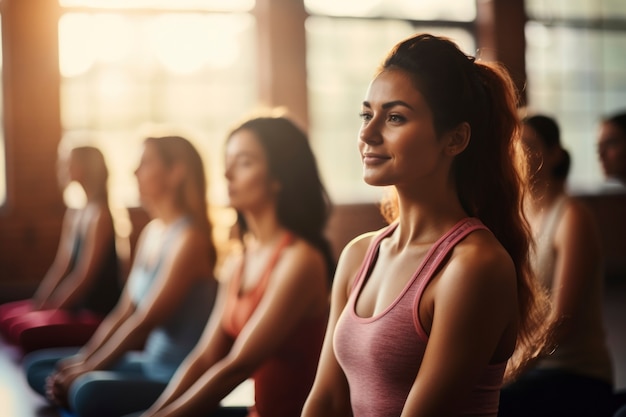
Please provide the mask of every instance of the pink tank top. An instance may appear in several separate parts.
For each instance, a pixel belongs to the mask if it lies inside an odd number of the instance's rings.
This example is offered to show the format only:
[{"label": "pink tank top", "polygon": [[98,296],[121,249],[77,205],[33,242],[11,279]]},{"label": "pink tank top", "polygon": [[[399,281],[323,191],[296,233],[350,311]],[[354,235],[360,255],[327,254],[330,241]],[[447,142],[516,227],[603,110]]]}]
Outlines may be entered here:
[{"label": "pink tank top", "polygon": [[[424,290],[436,271],[456,244],[474,230],[487,229],[477,218],[466,218],[458,223],[432,246],[419,267],[395,301],[381,313],[372,317],[364,318],[357,316],[355,308],[356,300],[375,262],[381,240],[392,234],[398,224],[391,225],[372,241],[358,275],[348,301],[338,321],[334,335],[335,354],[348,380],[352,408],[354,417],[387,417],[400,416],[406,400],[420,367],[428,340],[428,336],[420,323],[418,316],[418,306]],[[506,362],[486,366],[467,403],[461,406],[462,416],[497,416],[499,398]]]}]

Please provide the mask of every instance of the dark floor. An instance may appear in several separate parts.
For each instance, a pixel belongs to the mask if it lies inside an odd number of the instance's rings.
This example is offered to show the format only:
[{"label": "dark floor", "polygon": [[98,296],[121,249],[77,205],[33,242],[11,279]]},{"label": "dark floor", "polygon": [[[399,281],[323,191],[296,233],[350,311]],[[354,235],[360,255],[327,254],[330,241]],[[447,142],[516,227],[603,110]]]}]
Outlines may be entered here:
[{"label": "dark floor", "polygon": [[[15,349],[9,346],[0,339],[0,417],[61,417],[55,410],[47,407],[46,402],[31,391],[26,382],[20,364],[20,355]],[[608,339],[614,360],[616,388],[622,390],[626,390],[626,281],[621,282],[611,282],[607,284],[605,298],[605,319],[608,332]],[[247,383],[241,392],[235,394],[234,401],[240,404],[241,398],[252,399],[252,385]]]}]

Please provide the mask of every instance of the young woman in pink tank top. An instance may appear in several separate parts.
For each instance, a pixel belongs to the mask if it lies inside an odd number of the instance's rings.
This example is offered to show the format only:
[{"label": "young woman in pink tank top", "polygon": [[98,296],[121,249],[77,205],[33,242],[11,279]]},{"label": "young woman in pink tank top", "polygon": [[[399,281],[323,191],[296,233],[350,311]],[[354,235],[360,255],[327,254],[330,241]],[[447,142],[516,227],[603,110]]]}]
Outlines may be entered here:
[{"label": "young woman in pink tank top", "polygon": [[[208,323],[203,337],[177,373],[161,397],[141,416],[189,416],[193,415],[230,416],[291,417],[299,415],[314,379],[328,317],[330,282],[334,269],[330,247],[323,234],[330,206],[318,173],[315,160],[305,133],[286,117],[267,116],[250,119],[233,130],[226,143],[226,176],[230,203],[237,213],[241,250],[228,256],[220,273],[221,287],[214,321]],[[220,401],[248,377],[254,379],[255,403],[253,407],[220,408]]]},{"label": "young woman in pink tank top", "polygon": [[[303,411],[303,417],[479,416],[497,416],[498,400],[506,366],[516,349],[523,359],[540,344],[534,330],[540,326],[537,290],[528,265],[529,232],[521,213],[521,186],[514,158],[519,128],[514,87],[505,70],[497,64],[476,62],[449,40],[425,34],[406,39],[393,48],[371,82],[362,105],[358,147],[362,159],[364,181],[372,186],[392,186],[395,194],[383,205],[391,226],[356,238],[344,250],[339,261],[333,288],[330,318],[316,380]],[[510,365],[509,375],[519,366]]]}]

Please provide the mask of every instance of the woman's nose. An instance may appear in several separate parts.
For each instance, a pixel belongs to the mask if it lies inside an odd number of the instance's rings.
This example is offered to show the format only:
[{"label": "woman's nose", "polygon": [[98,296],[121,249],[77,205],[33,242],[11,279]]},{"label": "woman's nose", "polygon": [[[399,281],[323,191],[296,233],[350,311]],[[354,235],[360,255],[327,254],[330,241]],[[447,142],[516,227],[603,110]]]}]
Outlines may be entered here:
[{"label": "woman's nose", "polygon": [[360,129],[359,134],[359,140],[367,144],[378,144],[382,142],[382,137],[378,123],[375,119],[370,119],[367,123],[363,123]]}]

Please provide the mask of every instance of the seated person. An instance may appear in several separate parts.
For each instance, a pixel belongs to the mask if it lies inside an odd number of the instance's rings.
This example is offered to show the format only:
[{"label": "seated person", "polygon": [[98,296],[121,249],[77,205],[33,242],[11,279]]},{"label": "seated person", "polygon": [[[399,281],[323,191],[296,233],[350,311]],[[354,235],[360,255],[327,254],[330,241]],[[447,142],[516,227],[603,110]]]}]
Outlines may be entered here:
[{"label": "seated person", "polygon": [[59,181],[64,189],[73,181],[81,186],[86,196],[86,203],[80,208],[66,208],[61,235],[55,259],[32,298],[8,303],[0,306],[0,331],[6,340],[21,347],[26,352],[43,348],[84,344],[91,336],[104,316],[109,313],[119,298],[122,280],[120,264],[116,249],[113,221],[108,202],[107,183],[108,173],[104,158],[100,150],[94,147],[85,146],[72,149],[67,156],[60,155],[58,167]]},{"label": "seated person", "polygon": [[208,217],[205,174],[202,160],[196,149],[184,137],[148,138],[145,142],[140,164],[135,172],[142,204],[152,219],[143,229],[138,241],[137,252],[122,296],[112,312],[107,316],[87,344],[81,348],[40,350],[27,355],[24,362],[28,382],[35,391],[78,416],[117,416],[146,408],[159,396],[176,369],[198,340],[212,310],[217,288],[214,272],[216,251],[212,238],[212,227]]},{"label": "seated person", "polygon": [[602,121],[599,134],[597,140],[598,153],[605,176],[609,182],[613,182],[624,187],[626,186],[626,111],[606,118]]},{"label": "seated person", "polygon": [[[226,175],[230,205],[237,211],[241,250],[225,260],[217,311],[199,343],[180,368],[163,394],[143,416],[186,416],[209,415],[285,417],[299,416],[305,399],[313,381],[328,315],[330,279],[334,268],[330,248],[323,234],[328,212],[328,202],[306,134],[285,117],[259,117],[247,121],[233,131],[226,144]],[[220,401],[248,377],[254,379],[255,405],[249,409],[245,407],[220,408]]]},{"label": "seated person", "polygon": [[534,240],[534,250],[531,254],[532,265],[537,279],[550,295],[552,307],[548,316],[552,351],[541,356],[534,365],[511,384],[502,389],[499,417],[522,416],[553,416],[568,417],[581,416],[608,417],[611,413],[610,407],[613,391],[613,368],[602,317],[603,272],[601,251],[598,228],[590,211],[579,201],[567,195],[565,186],[570,164],[569,154],[561,145],[558,125],[551,117],[536,115],[523,120],[523,143],[528,152],[529,191],[524,207]]}]

